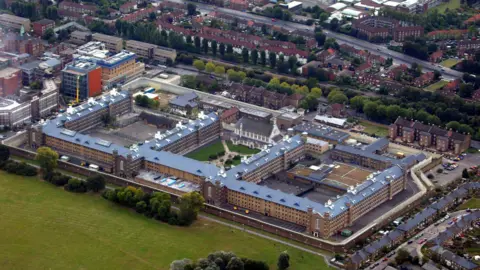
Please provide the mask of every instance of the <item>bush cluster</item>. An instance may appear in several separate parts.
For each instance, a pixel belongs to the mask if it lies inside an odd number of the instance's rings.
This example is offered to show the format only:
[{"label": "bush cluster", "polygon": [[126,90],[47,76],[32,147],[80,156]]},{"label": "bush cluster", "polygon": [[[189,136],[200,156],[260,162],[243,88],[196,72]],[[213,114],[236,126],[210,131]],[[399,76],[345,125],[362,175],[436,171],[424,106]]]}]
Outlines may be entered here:
[{"label": "bush cluster", "polygon": [[43,177],[44,180],[53,184],[57,186],[63,186],[65,190],[78,193],[83,193],[88,191],[92,191],[97,192],[105,188],[105,181],[102,175],[96,175],[88,178],[84,181],[77,179],[71,177],[58,172],[47,172]]},{"label": "bush cluster", "polygon": [[210,160],[214,160],[225,155],[225,151],[221,151],[215,154],[211,154],[209,157]]},{"label": "bush cluster", "polygon": [[24,162],[17,162],[12,160],[8,160],[6,161],[0,162],[0,169],[7,171],[9,173],[15,174],[23,176],[33,176],[37,175],[38,171],[36,168]]},{"label": "bush cluster", "polygon": [[188,259],[177,260],[172,262],[170,266],[170,270],[198,269],[204,270],[211,269],[227,269],[264,270],[269,270],[269,266],[265,262],[261,261],[253,260],[247,258],[243,258],[237,257],[234,253],[230,252],[220,251],[216,251],[218,252],[211,253],[205,258],[200,258],[198,261],[194,262]]}]

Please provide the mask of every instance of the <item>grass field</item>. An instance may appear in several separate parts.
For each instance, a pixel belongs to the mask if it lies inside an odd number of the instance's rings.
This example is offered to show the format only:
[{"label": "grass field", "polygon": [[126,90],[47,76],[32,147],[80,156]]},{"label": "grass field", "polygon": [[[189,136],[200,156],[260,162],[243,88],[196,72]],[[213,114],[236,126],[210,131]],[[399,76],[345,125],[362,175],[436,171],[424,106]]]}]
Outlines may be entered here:
[{"label": "grass field", "polygon": [[196,160],[203,161],[208,161],[210,155],[216,154],[225,150],[221,142],[222,141],[217,141],[213,143],[203,147],[188,154],[185,156]]},{"label": "grass field", "polygon": [[428,86],[423,90],[428,91],[433,92],[442,88],[443,87],[448,84],[448,81],[441,80],[437,82]]},{"label": "grass field", "polygon": [[254,149],[247,147],[243,145],[234,145],[231,141],[227,141],[227,145],[230,151],[240,153],[238,154],[249,155],[255,154],[259,152],[261,151],[258,149]]},{"label": "grass field", "polygon": [[187,257],[195,260],[215,250],[230,250],[241,256],[267,261],[273,270],[278,254],[287,249],[291,257],[292,269],[328,269],[323,258],[303,252],[220,225],[203,220],[199,220],[189,228],[175,227],[149,219],[105,200],[97,195],[87,194],[75,194],[67,192],[34,178],[25,178],[0,172],[0,206],[2,216],[0,226],[4,233],[0,234],[0,264],[2,269],[163,269],[168,269],[170,261]]},{"label": "grass field", "polygon": [[432,10],[435,9],[440,13],[444,13],[447,8],[451,10],[453,10],[459,8],[460,8],[461,4],[461,0],[449,0],[447,3],[443,3],[433,8],[432,9]]},{"label": "grass field", "polygon": [[375,134],[375,135],[380,137],[384,137],[388,135],[388,127],[384,125],[367,121],[360,121],[360,124],[365,127],[364,132],[365,132],[371,135]]},{"label": "grass field", "polygon": [[459,210],[462,210],[470,208],[471,209],[480,208],[480,198],[473,198],[464,203],[459,207]]},{"label": "grass field", "polygon": [[450,68],[454,66],[462,60],[451,58],[446,60],[445,60],[440,63],[440,65],[444,66],[445,67]]}]

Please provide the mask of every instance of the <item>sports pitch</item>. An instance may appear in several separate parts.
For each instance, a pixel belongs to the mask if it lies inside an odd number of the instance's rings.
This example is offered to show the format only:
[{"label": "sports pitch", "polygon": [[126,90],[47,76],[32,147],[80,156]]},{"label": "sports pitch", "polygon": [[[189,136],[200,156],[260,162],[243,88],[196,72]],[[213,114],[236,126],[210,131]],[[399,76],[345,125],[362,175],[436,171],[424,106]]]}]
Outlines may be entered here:
[{"label": "sports pitch", "polygon": [[367,176],[373,172],[364,169],[343,163],[335,162],[333,169],[326,178],[332,180],[342,183],[348,186],[354,186],[362,183],[366,180]]}]

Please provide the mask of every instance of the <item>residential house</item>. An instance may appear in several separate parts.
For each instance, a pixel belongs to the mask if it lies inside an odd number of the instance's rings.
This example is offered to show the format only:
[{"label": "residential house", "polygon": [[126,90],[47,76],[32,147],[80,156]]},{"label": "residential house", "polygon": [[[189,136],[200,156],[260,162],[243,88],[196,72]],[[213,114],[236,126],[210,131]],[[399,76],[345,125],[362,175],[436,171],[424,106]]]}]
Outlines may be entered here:
[{"label": "residential house", "polygon": [[420,88],[425,86],[431,83],[434,79],[434,73],[432,72],[427,72],[425,73],[424,73],[419,77],[415,79],[413,83],[414,85],[415,86]]},{"label": "residential house", "polygon": [[432,53],[429,57],[429,61],[433,63],[436,63],[440,62],[443,57],[443,51],[439,50],[435,51],[437,52]]}]

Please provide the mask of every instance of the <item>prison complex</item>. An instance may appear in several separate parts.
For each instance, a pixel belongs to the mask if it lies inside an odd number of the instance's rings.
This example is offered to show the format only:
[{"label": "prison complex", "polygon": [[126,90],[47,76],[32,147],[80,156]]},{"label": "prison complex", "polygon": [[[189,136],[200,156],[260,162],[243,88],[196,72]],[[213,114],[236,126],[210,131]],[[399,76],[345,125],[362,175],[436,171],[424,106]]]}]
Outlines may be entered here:
[{"label": "prison complex", "polygon": [[[128,92],[111,90],[111,92],[95,99],[91,98],[85,103],[75,108],[69,108],[65,114],[31,127],[28,131],[28,143],[33,149],[45,145],[65,154],[98,164],[106,171],[122,177],[133,177],[141,170],[157,176],[150,179],[137,177],[135,181],[158,189],[172,191],[169,185],[162,185],[160,178],[167,174],[170,179],[180,179],[185,182],[195,184],[203,195],[207,203],[220,206],[233,205],[268,216],[303,226],[306,232],[317,237],[328,237],[340,230],[351,225],[359,218],[406,188],[407,182],[407,170],[425,156],[419,155],[392,162],[383,170],[370,174],[365,181],[354,186],[349,186],[345,194],[324,203],[320,203],[257,184],[276,173],[287,170],[304,158],[309,141],[307,132],[290,137],[286,136],[277,143],[246,159],[236,166],[227,171],[214,165],[187,158],[182,155],[210,142],[219,139],[222,131],[219,118],[214,112],[207,115],[200,113],[198,119],[184,124],[178,123],[175,128],[162,133],[157,132],[152,140],[129,148],[86,135],[80,132],[99,124],[106,114],[113,117],[132,111],[132,98]],[[368,147],[365,153],[386,147],[383,140]]]}]

